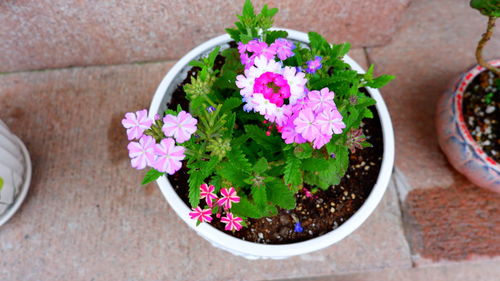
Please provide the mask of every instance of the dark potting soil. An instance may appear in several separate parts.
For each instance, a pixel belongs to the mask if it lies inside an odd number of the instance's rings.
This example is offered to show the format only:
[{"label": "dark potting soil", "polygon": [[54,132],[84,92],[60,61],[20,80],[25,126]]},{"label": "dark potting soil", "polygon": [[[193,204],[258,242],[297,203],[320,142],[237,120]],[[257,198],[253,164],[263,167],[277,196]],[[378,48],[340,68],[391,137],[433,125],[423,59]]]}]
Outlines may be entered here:
[{"label": "dark potting soil", "polygon": [[[374,118],[364,120],[363,129],[368,141],[374,146],[351,153],[348,171],[339,184],[326,190],[319,190],[309,198],[303,190],[296,194],[297,204],[294,210],[279,210],[278,215],[257,219],[250,219],[246,221],[248,226],[236,232],[229,232],[224,230],[225,225],[215,218],[211,225],[228,234],[247,241],[269,244],[284,244],[304,241],[327,233],[337,228],[347,220],[362,206],[375,184],[379,174],[383,152],[383,145],[382,130],[379,117],[375,107],[370,108],[374,114]],[[187,178],[187,169],[184,165],[177,173],[167,177],[177,193],[189,207]],[[182,87],[185,84],[190,83],[191,77],[197,74],[198,69],[193,68],[183,82],[174,92],[171,101],[168,105],[169,108],[176,108],[179,103],[184,108],[188,108],[188,102]],[[218,68],[224,63],[223,58],[219,56],[215,61]],[[295,228],[297,221],[301,224],[302,232]],[[306,186],[310,191],[313,187]]]},{"label": "dark potting soil", "polygon": [[464,120],[468,129],[472,136],[485,153],[497,162],[500,162],[500,91],[495,84],[495,75],[490,71],[484,71],[476,76],[467,87],[464,93],[463,100],[463,108]]}]

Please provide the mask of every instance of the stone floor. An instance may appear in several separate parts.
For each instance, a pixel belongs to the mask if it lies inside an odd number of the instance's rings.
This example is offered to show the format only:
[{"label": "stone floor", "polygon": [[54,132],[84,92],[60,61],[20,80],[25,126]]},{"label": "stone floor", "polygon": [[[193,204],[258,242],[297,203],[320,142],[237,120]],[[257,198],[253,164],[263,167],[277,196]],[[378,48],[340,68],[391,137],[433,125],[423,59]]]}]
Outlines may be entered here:
[{"label": "stone floor", "polygon": [[[374,213],[361,228],[340,243],[319,252],[279,261],[248,261],[213,248],[185,225],[167,204],[154,184],[141,187],[139,183],[143,173],[130,169],[125,149],[127,142],[120,121],[126,111],[147,107],[158,83],[175,61],[108,66],[80,67],[4,74],[0,76],[0,116],[27,145],[32,157],[34,173],[30,192],[22,208],[0,231],[0,280],[282,280],[286,279],[327,281],[350,280],[498,280],[500,263],[500,196],[479,189],[453,171],[436,145],[433,122],[436,99],[446,88],[450,80],[473,63],[474,46],[485,25],[485,19],[462,3],[452,0],[415,0],[404,14],[401,28],[388,45],[354,50],[352,56],[363,65],[374,62],[379,72],[395,74],[398,78],[382,91],[392,116],[396,133],[397,169],[387,193]],[[498,30],[486,52],[487,57],[495,57],[500,49],[500,34]]]}]

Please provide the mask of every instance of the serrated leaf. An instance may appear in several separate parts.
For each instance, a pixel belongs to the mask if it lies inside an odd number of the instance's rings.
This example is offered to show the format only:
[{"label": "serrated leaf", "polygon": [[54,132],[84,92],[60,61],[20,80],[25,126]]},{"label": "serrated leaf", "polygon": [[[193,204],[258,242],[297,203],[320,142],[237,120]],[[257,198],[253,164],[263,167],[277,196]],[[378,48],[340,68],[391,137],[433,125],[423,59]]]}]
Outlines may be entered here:
[{"label": "serrated leaf", "polygon": [[288,32],[280,30],[276,30],[272,31],[267,31],[266,36],[266,43],[268,44],[272,44],[276,39],[281,38],[287,38],[288,36]]},{"label": "serrated leaf", "polygon": [[253,171],[257,173],[257,174],[261,174],[267,170],[269,166],[268,167],[268,162],[266,158],[262,157],[254,164]]},{"label": "serrated leaf", "polygon": [[227,152],[227,157],[230,163],[233,167],[233,169],[238,169],[248,174],[250,174],[252,170],[252,166],[244,153],[237,147],[232,147],[231,151]]},{"label": "serrated leaf", "polygon": [[267,195],[266,188],[263,184],[262,186],[252,186],[252,197],[254,201],[258,208],[265,209],[267,204]]},{"label": "serrated leaf", "polygon": [[221,113],[225,113],[230,111],[238,107],[242,104],[242,100],[241,98],[233,97],[225,100],[223,104],[221,109]]},{"label": "serrated leaf", "polygon": [[255,205],[250,202],[247,198],[241,196],[240,201],[241,202],[232,205],[231,212],[237,216],[241,217],[256,218],[260,218],[264,215],[263,214],[262,210]]},{"label": "serrated leaf", "polygon": [[250,0],[246,0],[244,4],[243,9],[242,15],[248,17],[255,17],[254,8],[252,2]]},{"label": "serrated leaf", "polygon": [[221,164],[216,171],[218,175],[225,179],[231,183],[236,186],[244,186],[246,185],[245,180],[248,176],[249,175],[240,169],[235,169],[234,165],[229,163],[230,162],[226,162],[222,164]]},{"label": "serrated leaf", "polygon": [[366,86],[373,88],[380,88],[384,86],[394,79],[395,77],[396,76],[388,75],[383,75],[381,76],[380,76],[367,83]]},{"label": "serrated leaf", "polygon": [[302,159],[310,158],[312,155],[313,149],[310,143],[302,143],[304,144],[297,145],[294,149],[294,154],[297,158]]},{"label": "serrated leaf", "polygon": [[[156,180],[163,175],[165,175],[165,173],[157,171],[157,170],[153,168],[149,170],[144,177],[141,183],[143,185],[147,184]],[[1,183],[0,187],[2,184],[3,186],[3,181],[0,177]]]},{"label": "serrated leaf", "polygon": [[281,149],[281,143],[282,143],[280,139],[277,140],[275,136],[268,136],[266,135],[264,130],[255,125],[246,125],[244,126],[245,130],[249,136],[251,138],[259,145],[264,149],[265,149],[272,152],[277,151]]},{"label": "serrated leaf", "polygon": [[320,51],[322,54],[330,49],[330,45],[324,37],[319,34],[315,32],[310,32],[309,31],[308,36],[310,43],[311,49],[314,51]]},{"label": "serrated leaf", "polygon": [[346,43],[333,45],[331,49],[330,55],[334,58],[339,58],[339,59],[346,55],[349,51],[351,47],[351,44],[347,42]]},{"label": "serrated leaf", "polygon": [[220,49],[220,46],[218,46],[213,50],[211,51],[207,59],[207,67],[211,68],[209,69],[213,68],[214,64],[216,58],[219,53]]},{"label": "serrated leaf", "polygon": [[188,186],[189,184],[189,195],[188,193],[189,201],[190,203],[193,208],[199,205],[200,197],[200,185],[203,184],[204,179],[203,172],[200,170],[196,170],[190,169],[188,173],[189,173]]},{"label": "serrated leaf", "polygon": [[302,160],[302,169],[306,171],[311,171],[313,172],[326,170],[328,167],[328,160],[320,158],[308,158],[310,159],[306,159]]},{"label": "serrated leaf", "polygon": [[276,181],[269,184],[267,190],[268,201],[284,209],[288,209],[289,210],[295,208],[296,203],[295,192],[290,189],[284,184]]},{"label": "serrated leaf", "polygon": [[286,161],[284,173],[284,179],[286,184],[289,184],[293,186],[291,187],[296,187],[300,185],[302,182],[302,176],[300,168],[301,164],[301,160],[295,157],[293,154],[289,153],[286,157]]}]

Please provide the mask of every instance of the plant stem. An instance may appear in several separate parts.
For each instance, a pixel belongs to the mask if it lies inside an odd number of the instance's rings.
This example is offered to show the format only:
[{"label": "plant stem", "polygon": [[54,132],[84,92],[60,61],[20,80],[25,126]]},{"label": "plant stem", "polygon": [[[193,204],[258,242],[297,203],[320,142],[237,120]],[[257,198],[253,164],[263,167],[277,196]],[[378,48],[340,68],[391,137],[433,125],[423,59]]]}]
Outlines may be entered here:
[{"label": "plant stem", "polygon": [[498,77],[500,77],[500,70],[497,68],[493,66],[484,60],[482,56],[482,51],[487,42],[490,40],[493,33],[493,30],[495,26],[496,17],[492,16],[488,17],[488,22],[486,31],[482,36],[482,37],[478,43],[478,45],[476,51],[476,58],[479,64],[480,65],[488,69],[494,73]]}]

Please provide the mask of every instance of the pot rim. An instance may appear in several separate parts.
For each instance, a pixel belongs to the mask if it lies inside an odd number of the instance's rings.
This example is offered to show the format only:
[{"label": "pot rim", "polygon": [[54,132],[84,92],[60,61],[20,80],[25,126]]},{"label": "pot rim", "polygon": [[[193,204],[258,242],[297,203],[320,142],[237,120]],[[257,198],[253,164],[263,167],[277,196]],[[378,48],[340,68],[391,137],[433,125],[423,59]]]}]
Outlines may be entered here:
[{"label": "pot rim", "polygon": [[[211,242],[215,246],[220,247],[235,254],[244,256],[248,258],[283,258],[308,253],[325,248],[343,239],[357,229],[373,212],[381,200],[388,186],[393,169],[395,148],[393,128],[389,113],[379,90],[366,87],[377,103],[376,108],[380,117],[384,143],[382,163],[377,180],[370,193],[363,204],[353,215],[337,228],[323,235],[305,241],[287,244],[263,244],[245,241],[227,234],[206,223],[202,223],[197,227],[195,221],[189,218],[190,209],[178,196],[165,176],[161,177],[156,181],[164,196],[179,217],[200,235]],[[163,79],[155,92],[149,111],[149,117],[153,117],[162,108],[163,98],[171,82],[189,62],[208,50],[232,40],[228,34],[224,34],[211,39],[193,49],[184,56],[174,65]],[[283,28],[272,28],[276,30],[284,30],[288,32],[288,39],[309,43],[307,34],[302,32]],[[366,73],[356,62],[346,55],[343,60],[359,73]]]},{"label": "pot rim", "polygon": [[[465,122],[462,108],[463,104],[463,95],[468,86],[473,80],[474,78],[486,69],[480,65],[476,65],[464,73],[462,75],[455,86],[455,90],[453,92],[453,109],[458,118],[458,128],[461,133],[466,137],[466,139],[472,146],[479,156],[495,170],[500,171],[500,163],[496,162],[494,159],[487,155],[475,140],[473,139],[471,134],[467,127]],[[496,67],[500,66],[500,59],[488,61],[490,64]]]}]

